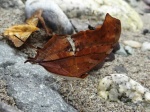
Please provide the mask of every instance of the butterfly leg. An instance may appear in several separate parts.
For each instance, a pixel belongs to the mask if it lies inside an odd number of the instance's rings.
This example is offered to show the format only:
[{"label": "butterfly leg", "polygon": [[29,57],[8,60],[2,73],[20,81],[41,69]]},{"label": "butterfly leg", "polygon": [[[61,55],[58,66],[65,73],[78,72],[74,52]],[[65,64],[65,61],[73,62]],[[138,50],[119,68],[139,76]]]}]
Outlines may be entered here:
[{"label": "butterfly leg", "polygon": [[40,12],[38,13],[37,17],[41,23],[46,32],[46,33],[48,36],[52,36],[52,30],[47,27],[45,23],[44,18],[42,16],[43,10],[41,9],[37,10]]}]

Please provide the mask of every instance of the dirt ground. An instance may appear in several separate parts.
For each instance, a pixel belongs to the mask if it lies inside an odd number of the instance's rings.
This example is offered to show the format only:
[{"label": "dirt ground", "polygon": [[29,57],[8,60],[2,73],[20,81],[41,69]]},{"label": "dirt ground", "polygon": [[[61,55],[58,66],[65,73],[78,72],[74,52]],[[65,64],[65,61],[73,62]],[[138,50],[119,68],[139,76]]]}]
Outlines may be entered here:
[{"label": "dirt ground", "polygon": [[[150,105],[148,104],[142,103],[138,104],[134,104],[130,102],[129,103],[117,102],[112,102],[106,101],[100,98],[97,93],[97,88],[99,80],[110,74],[117,73],[114,67],[122,65],[125,70],[128,76],[135,80],[136,81],[142,84],[142,85],[150,90],[150,60],[150,51],[143,51],[139,48],[136,49],[134,49],[135,53],[126,57],[119,55],[115,54],[115,58],[116,59],[111,62],[106,62],[102,68],[99,68],[90,72],[88,77],[82,80],[70,80],[63,78],[58,77],[56,76],[57,81],[56,84],[58,84],[58,92],[61,94],[65,101],[81,112],[133,112],[150,112]],[[121,43],[125,40],[133,40],[137,41],[141,43],[146,42],[150,42],[150,32],[145,35],[142,34],[143,30],[146,29],[150,30],[150,13],[144,13],[143,11],[146,6],[144,3],[140,2],[136,8],[135,8],[139,13],[143,21],[144,25],[143,29],[137,32],[124,31],[123,30],[121,35],[120,42]],[[6,90],[7,87],[4,81],[0,81],[0,99],[5,102],[6,102],[11,105],[15,105],[15,103],[12,97],[8,96]]]}]

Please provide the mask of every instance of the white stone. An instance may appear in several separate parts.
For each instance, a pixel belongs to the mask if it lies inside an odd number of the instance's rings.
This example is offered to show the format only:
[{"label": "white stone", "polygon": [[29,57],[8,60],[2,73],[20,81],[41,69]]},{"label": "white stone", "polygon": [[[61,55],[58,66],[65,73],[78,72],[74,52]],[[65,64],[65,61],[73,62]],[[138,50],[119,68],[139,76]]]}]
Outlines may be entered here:
[{"label": "white stone", "polygon": [[120,75],[116,74],[111,74],[112,78],[112,80],[118,84],[125,83],[129,80],[129,78],[123,74],[118,74]]},{"label": "white stone", "polygon": [[142,51],[145,51],[150,50],[150,42],[144,42],[142,45],[142,49],[141,47]]},{"label": "white stone", "polygon": [[56,2],[65,13],[68,17],[73,18],[77,18],[75,17],[82,18],[93,18],[100,21],[105,19],[104,18],[106,13],[110,13],[113,16],[121,20],[123,30],[124,29],[129,30],[136,31],[141,29],[143,25],[143,23],[139,15],[134,9],[129,6],[129,4],[122,0],[86,0],[86,3],[85,0],[52,0]]},{"label": "white stone", "polygon": [[106,100],[108,99],[108,92],[106,91],[100,91],[99,93],[100,97],[101,97]]},{"label": "white stone", "polygon": [[145,101],[150,102],[150,93],[148,92],[147,91],[144,95]]},{"label": "white stone", "polygon": [[119,96],[122,97],[129,99],[131,99],[133,103],[137,103],[139,102],[146,101],[150,103],[150,92],[140,84],[127,76],[128,75],[122,74],[112,74],[109,76],[107,76],[100,80],[99,85],[99,91],[98,89],[100,97],[105,98],[103,99],[107,99],[111,101],[116,101],[120,100],[118,98]]},{"label": "white stone", "polygon": [[99,90],[101,91],[105,90],[105,91],[111,86],[112,82],[112,80],[110,76],[108,76],[104,78],[100,81],[99,86]]},{"label": "white stone", "polygon": [[109,98],[111,101],[118,101],[118,98],[119,94],[117,89],[115,88],[113,88],[108,92]]},{"label": "white stone", "polygon": [[124,43],[124,44],[134,48],[139,48],[143,45],[142,44],[136,41],[130,40],[126,40],[122,42]]},{"label": "white stone", "polygon": [[134,92],[134,94],[132,98],[131,98],[133,102],[133,103],[137,103],[143,101],[142,99],[142,95],[137,92]]},{"label": "white stone", "polygon": [[127,54],[132,55],[134,54],[134,49],[133,48],[129,46],[125,46],[124,48],[127,53]]},{"label": "white stone", "polygon": [[123,94],[126,90],[127,92],[127,90],[124,85],[119,85],[119,90],[118,88],[119,92],[119,93]]},{"label": "white stone", "polygon": [[138,93],[143,94],[144,94],[145,90],[145,89],[142,85],[138,84],[137,84],[135,89]]},{"label": "white stone", "polygon": [[137,82],[131,79],[130,79],[129,83],[131,84],[131,89],[135,90],[136,88]]}]

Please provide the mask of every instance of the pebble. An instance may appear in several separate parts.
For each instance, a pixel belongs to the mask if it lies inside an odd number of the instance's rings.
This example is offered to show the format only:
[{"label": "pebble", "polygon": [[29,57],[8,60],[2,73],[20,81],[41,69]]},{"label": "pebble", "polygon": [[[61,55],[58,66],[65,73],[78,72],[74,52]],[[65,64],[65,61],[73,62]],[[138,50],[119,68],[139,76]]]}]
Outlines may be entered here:
[{"label": "pebble", "polygon": [[125,50],[123,45],[121,43],[120,45],[120,49],[115,52],[116,54],[124,56],[128,56],[127,52]]},{"label": "pebble", "polygon": [[143,0],[143,2],[149,6],[150,6],[150,0]]},{"label": "pebble", "polygon": [[150,31],[148,29],[144,29],[142,33],[143,35],[147,35],[145,34],[150,33]]},{"label": "pebble", "polygon": [[142,44],[136,41],[131,40],[130,40],[123,41],[124,44],[131,47],[135,48],[139,48],[143,45]]},{"label": "pebble", "polygon": [[127,54],[132,55],[134,54],[134,49],[133,48],[129,46],[125,46],[124,48],[127,53]]},{"label": "pebble", "polygon": [[139,83],[130,78],[125,74],[112,74],[109,76],[107,76],[100,80],[99,83],[98,90],[99,96],[105,99],[105,100],[116,101],[125,101],[123,102],[129,101],[127,102],[132,101],[134,103],[143,102],[150,103],[150,91],[146,88],[144,87]]},{"label": "pebble", "polygon": [[114,67],[114,71],[116,71],[118,73],[128,73],[127,69],[125,68],[123,64],[119,64],[121,65],[118,65]]},{"label": "pebble", "polygon": [[150,42],[144,42],[142,45],[142,49],[141,47],[142,51],[146,51],[150,50]]}]

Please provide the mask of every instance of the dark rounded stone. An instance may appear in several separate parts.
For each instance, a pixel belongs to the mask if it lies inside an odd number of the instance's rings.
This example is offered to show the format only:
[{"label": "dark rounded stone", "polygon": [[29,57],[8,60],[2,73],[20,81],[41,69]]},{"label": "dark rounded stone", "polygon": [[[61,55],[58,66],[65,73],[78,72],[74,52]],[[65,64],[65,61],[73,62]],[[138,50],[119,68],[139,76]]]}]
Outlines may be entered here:
[{"label": "dark rounded stone", "polygon": [[150,33],[150,31],[148,29],[144,29],[142,33],[143,35],[147,35],[145,34]]}]

